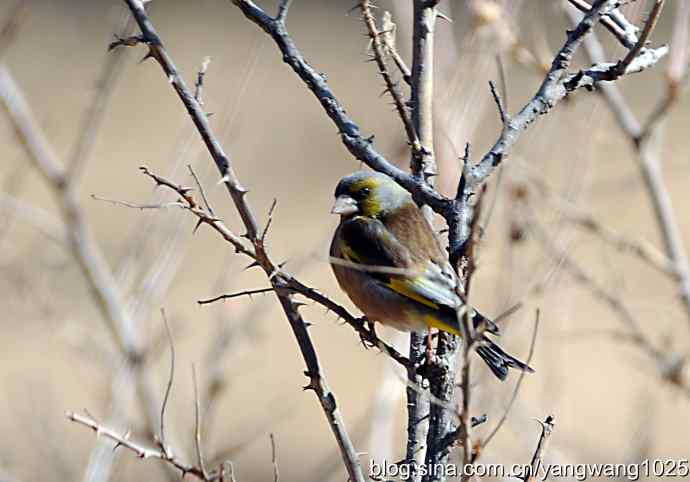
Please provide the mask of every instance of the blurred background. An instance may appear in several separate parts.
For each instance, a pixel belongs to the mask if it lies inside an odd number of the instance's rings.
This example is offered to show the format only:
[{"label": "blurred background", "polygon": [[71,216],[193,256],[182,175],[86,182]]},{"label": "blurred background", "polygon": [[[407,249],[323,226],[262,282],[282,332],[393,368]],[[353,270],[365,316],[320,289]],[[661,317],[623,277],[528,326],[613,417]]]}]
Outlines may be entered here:
[{"label": "blurred background", "polygon": [[[210,464],[231,459],[238,482],[273,478],[270,433],[274,438],[281,480],[346,480],[333,437],[313,394],[302,391],[304,364],[289,326],[273,296],[262,294],[199,307],[197,300],[222,293],[268,286],[264,276],[206,226],[194,233],[194,216],[178,209],[132,209],[102,199],[159,205],[176,199],[138,172],[142,165],[183,185],[193,185],[188,165],[198,174],[218,215],[238,234],[241,223],[187,114],[154,61],[141,62],[144,47],[106,49],[127,22],[123,3],[113,0],[31,0],[18,5],[8,0],[0,4],[0,21],[17,27],[0,51],[3,68],[12,75],[62,166],[75,162],[72,185],[89,244],[104,257],[122,311],[131,321],[131,338],[147,350],[143,366],[133,371],[122,361],[100,304],[69,243],[60,197],[33,164],[4,109],[0,121],[0,457],[0,480],[167,480],[172,476],[159,461],[141,460],[64,417],[67,411],[87,412],[106,425],[146,443],[158,430],[160,405],[170,370],[170,354],[160,309],[164,307],[175,342],[176,370],[166,417],[167,440],[187,460],[194,460],[194,393],[191,368],[195,366],[201,402],[204,452]],[[542,313],[532,365],[537,373],[526,377],[504,427],[482,454],[482,462],[528,463],[539,435],[537,420],[553,413],[557,424],[546,461],[564,463],[626,463],[649,459],[689,458],[690,385],[684,364],[689,348],[690,316],[669,260],[646,182],[640,174],[641,154],[658,160],[681,240],[689,240],[690,103],[680,97],[639,150],[619,125],[602,96],[582,90],[567,99],[524,134],[486,190],[484,231],[472,293],[473,304],[494,317],[520,301],[522,307],[504,322],[503,347],[521,357],[527,357],[537,307]],[[267,244],[273,258],[305,282],[357,312],[336,285],[327,262],[327,248],[337,220],[328,213],[338,178],[362,167],[342,146],[335,128],[311,94],[283,62],[271,40],[226,0],[156,0],[147,5],[152,20],[186,81],[192,85],[204,57],[212,57],[204,82],[203,103],[262,223],[277,200]],[[533,96],[569,25],[561,2],[548,0],[491,2],[457,0],[442,7],[455,22],[437,21],[436,127],[441,189],[451,194],[465,142],[472,142],[472,159],[478,160],[501,132],[487,81],[502,83],[497,56],[505,75],[504,99],[513,113]],[[330,86],[366,135],[376,134],[376,148],[401,166],[408,163],[404,133],[369,55],[365,28],[352,1],[298,1],[291,7],[287,26],[312,67],[327,74]],[[324,370],[363,461],[403,459],[406,423],[403,380],[391,361],[375,350],[364,350],[355,332],[318,306],[303,307]],[[615,83],[642,126],[666,94],[670,70],[666,59],[653,69]],[[474,436],[485,438],[506,409],[517,378],[500,383],[476,363],[472,412],[489,416]],[[377,16],[390,9],[398,25],[397,45],[404,58],[409,59],[409,6],[380,1]],[[670,42],[685,0],[669,2],[651,39],[654,46]],[[610,61],[624,53],[603,29],[596,29]],[[624,10],[639,25],[651,3],[640,0]],[[407,336],[381,328],[378,333],[405,352]],[[632,335],[630,319],[639,324],[644,342]],[[577,65],[589,64],[583,49]],[[259,2],[274,13],[274,2]]]}]

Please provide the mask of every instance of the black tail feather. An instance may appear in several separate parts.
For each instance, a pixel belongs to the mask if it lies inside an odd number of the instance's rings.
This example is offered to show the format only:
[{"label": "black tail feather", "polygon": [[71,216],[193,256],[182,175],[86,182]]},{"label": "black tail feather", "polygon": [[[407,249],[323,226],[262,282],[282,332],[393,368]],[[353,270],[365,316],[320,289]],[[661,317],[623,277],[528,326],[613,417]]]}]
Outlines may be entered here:
[{"label": "black tail feather", "polygon": [[503,351],[499,346],[484,336],[475,350],[488,366],[497,378],[503,381],[507,378],[509,368],[514,368],[521,371],[534,372],[534,370],[526,364]]},{"label": "black tail feather", "polygon": [[501,332],[499,326],[492,320],[486,317],[480,313],[473,309],[474,313],[472,319],[475,329],[478,329],[483,326],[486,332],[496,335],[500,336]]}]

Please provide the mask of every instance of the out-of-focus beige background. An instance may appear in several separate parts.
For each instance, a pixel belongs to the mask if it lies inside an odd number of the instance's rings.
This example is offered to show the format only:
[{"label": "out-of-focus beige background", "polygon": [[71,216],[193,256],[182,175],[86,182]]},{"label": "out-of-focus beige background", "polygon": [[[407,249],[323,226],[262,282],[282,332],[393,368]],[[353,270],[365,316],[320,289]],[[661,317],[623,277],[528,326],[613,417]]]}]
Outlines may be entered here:
[{"label": "out-of-focus beige background", "polygon": [[[159,339],[164,330],[159,309],[164,306],[173,327],[178,365],[166,424],[186,457],[193,459],[194,407],[191,366],[195,364],[202,393],[215,372],[226,382],[210,413],[204,448],[210,459],[223,454],[233,462],[238,482],[272,479],[270,433],[274,433],[281,481],[346,480],[332,436],[313,394],[302,391],[304,365],[289,327],[272,295],[262,295],[201,307],[195,301],[218,293],[266,286],[266,280],[205,226],[194,235],[192,215],[175,210],[141,211],[91,199],[91,195],[133,202],[171,200],[137,170],[142,164],[185,185],[193,183],[185,165],[193,164],[205,183],[216,211],[238,233],[240,222],[184,109],[153,60],[138,64],[145,51],[138,47],[126,51],[124,66],[78,191],[85,217],[128,299],[153,298],[141,308],[137,324],[147,341]],[[660,380],[656,366],[638,349],[602,333],[625,329],[618,318],[550,258],[529,236],[522,244],[508,242],[512,211],[509,185],[534,175],[608,226],[630,238],[661,245],[648,198],[638,175],[634,152],[595,93],[581,91],[531,127],[506,162],[500,189],[492,179],[488,199],[499,193],[494,214],[483,241],[473,291],[474,303],[491,316],[524,298],[524,307],[507,322],[502,344],[516,355],[527,356],[535,307],[541,307],[541,323],[533,363],[536,373],[527,377],[507,424],[483,455],[486,462],[528,463],[539,433],[535,419],[554,413],[557,423],[548,458],[552,462],[630,462],[637,457],[686,459],[690,453],[690,396]],[[351,308],[333,280],[325,253],[336,219],[329,214],[333,188],[341,176],[361,167],[341,145],[335,128],[306,88],[282,61],[271,40],[226,0],[157,0],[149,4],[151,18],[189,84],[204,56],[212,56],[204,91],[205,106],[262,223],[274,197],[278,202],[268,240],[270,254],[307,282]],[[3,208],[0,217],[0,472],[22,481],[81,480],[96,442],[93,432],[65,420],[65,411],[85,409],[105,423],[109,420],[114,367],[109,333],[68,250],[36,230],[37,213]],[[2,59],[25,93],[40,124],[62,159],[68,157],[124,9],[117,0],[32,1],[17,38]],[[405,163],[403,133],[372,63],[366,63],[367,38],[352,1],[302,1],[293,2],[288,26],[311,65],[328,75],[330,86],[365,133],[376,133],[376,146],[393,161]],[[364,350],[355,333],[317,306],[303,308],[322,365],[358,449],[395,462],[404,456],[405,411],[402,383],[391,372],[391,362],[374,350]],[[439,99],[451,117],[448,135],[457,147],[471,140],[475,159],[488,148],[500,129],[486,81],[497,78],[494,57],[502,41],[491,26],[479,28],[463,1],[450,8],[455,24],[439,21],[438,30],[455,29],[458,47],[439,41]],[[606,288],[630,305],[655,343],[688,353],[688,323],[673,282],[636,259],[557,219],[557,208],[543,208],[549,232]],[[0,121],[0,183],[4,194],[60,217],[53,197],[28,160],[4,114]],[[672,111],[663,134],[663,170],[685,240],[690,240],[688,181],[690,104],[685,100]],[[523,44],[552,52],[562,43],[566,24],[555,2],[526,0],[511,24]],[[502,414],[517,377],[501,384],[478,363],[474,412],[490,418],[475,434],[484,437]],[[664,64],[619,83],[636,113],[644,118],[663,93]],[[541,79],[533,67],[516,64],[505,51],[509,109],[513,112],[534,93]],[[112,480],[165,480],[160,464],[118,449]],[[162,397],[170,364],[165,344],[149,364]],[[134,397],[128,405],[133,436],[145,439],[141,409]],[[669,40],[672,16],[669,7],[652,39],[656,45]],[[232,343],[219,360],[208,353],[225,333]],[[457,154],[445,146],[440,160],[450,174]],[[382,329],[383,336],[404,346],[404,336]],[[398,42],[406,56],[406,26],[400,26]],[[451,66],[441,62],[454,47],[459,57]],[[391,398],[377,416],[375,408],[385,394]],[[535,296],[530,287],[545,280],[545,289]],[[8,13],[11,2],[2,2],[0,20]],[[152,285],[163,290],[159,299],[148,291]]]}]

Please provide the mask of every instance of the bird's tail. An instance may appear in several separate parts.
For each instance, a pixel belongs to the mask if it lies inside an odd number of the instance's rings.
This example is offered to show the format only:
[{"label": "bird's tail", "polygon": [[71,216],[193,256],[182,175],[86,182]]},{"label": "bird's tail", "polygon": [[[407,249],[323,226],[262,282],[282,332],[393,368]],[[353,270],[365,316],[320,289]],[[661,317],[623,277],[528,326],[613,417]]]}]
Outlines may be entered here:
[{"label": "bird's tail", "polygon": [[509,368],[514,368],[524,372],[534,372],[533,369],[523,362],[508,354],[496,344],[486,337],[483,337],[475,350],[488,366],[493,373],[497,377],[502,381],[506,379],[508,374]]}]

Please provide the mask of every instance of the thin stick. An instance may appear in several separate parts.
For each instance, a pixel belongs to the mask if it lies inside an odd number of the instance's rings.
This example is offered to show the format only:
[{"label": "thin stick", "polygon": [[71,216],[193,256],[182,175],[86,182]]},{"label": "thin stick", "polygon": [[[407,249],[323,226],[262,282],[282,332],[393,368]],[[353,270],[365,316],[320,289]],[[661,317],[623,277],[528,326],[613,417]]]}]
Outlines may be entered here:
[{"label": "thin stick", "polygon": [[92,429],[99,436],[107,438],[116,443],[115,448],[122,447],[132,452],[138,457],[142,459],[147,459],[154,458],[166,462],[182,473],[183,475],[190,474],[201,480],[210,482],[212,479],[206,476],[200,468],[184,461],[168,452],[156,448],[148,447],[133,441],[130,438],[130,433],[120,434],[102,425],[92,417],[88,415],[84,415],[72,412],[67,412],[66,416],[68,420]]},{"label": "thin stick", "polygon": [[526,482],[536,482],[538,479],[539,470],[543,467],[543,461],[548,445],[551,436],[555,426],[554,416],[548,415],[543,422],[539,421],[542,431],[536,448],[530,463],[529,473],[524,475],[523,480]]},{"label": "thin stick", "polygon": [[174,342],[170,328],[164,308],[161,308],[161,314],[163,321],[166,335],[170,349],[170,369],[163,400],[161,405],[160,420],[160,431],[159,435],[160,439],[160,443],[164,451],[167,450],[165,431],[165,415],[174,380],[175,366],[175,355]]},{"label": "thin stick", "polygon": [[279,482],[279,470],[277,460],[277,455],[275,439],[274,434],[270,432],[271,451],[272,455],[273,475],[274,473],[273,482]]},{"label": "thin stick", "polygon": [[382,39],[382,33],[378,31],[375,19],[371,9],[371,0],[360,0],[360,6],[364,22],[367,28],[371,41],[374,59],[378,68],[379,73],[383,79],[386,86],[386,90],[390,95],[393,100],[396,110],[403,124],[412,151],[412,155],[419,159],[415,162],[423,162],[423,157],[422,146],[418,137],[417,132],[408,113],[402,93],[392,78],[385,61],[384,47]]},{"label": "thin stick", "polygon": [[194,389],[195,411],[195,446],[197,457],[197,462],[205,478],[208,478],[208,472],[206,469],[202,448],[201,419],[201,413],[199,393],[197,379],[196,368],[194,364],[192,366],[192,376]]},{"label": "thin stick", "polygon": [[[523,370],[520,374],[513,391],[510,399],[501,417],[496,425],[482,443],[482,449],[483,451],[502,427],[507,419],[509,414],[516,399],[526,374]],[[535,348],[540,319],[540,310],[537,308],[535,318],[533,331],[528,355],[526,359],[526,364],[529,365],[533,357]]]}]

